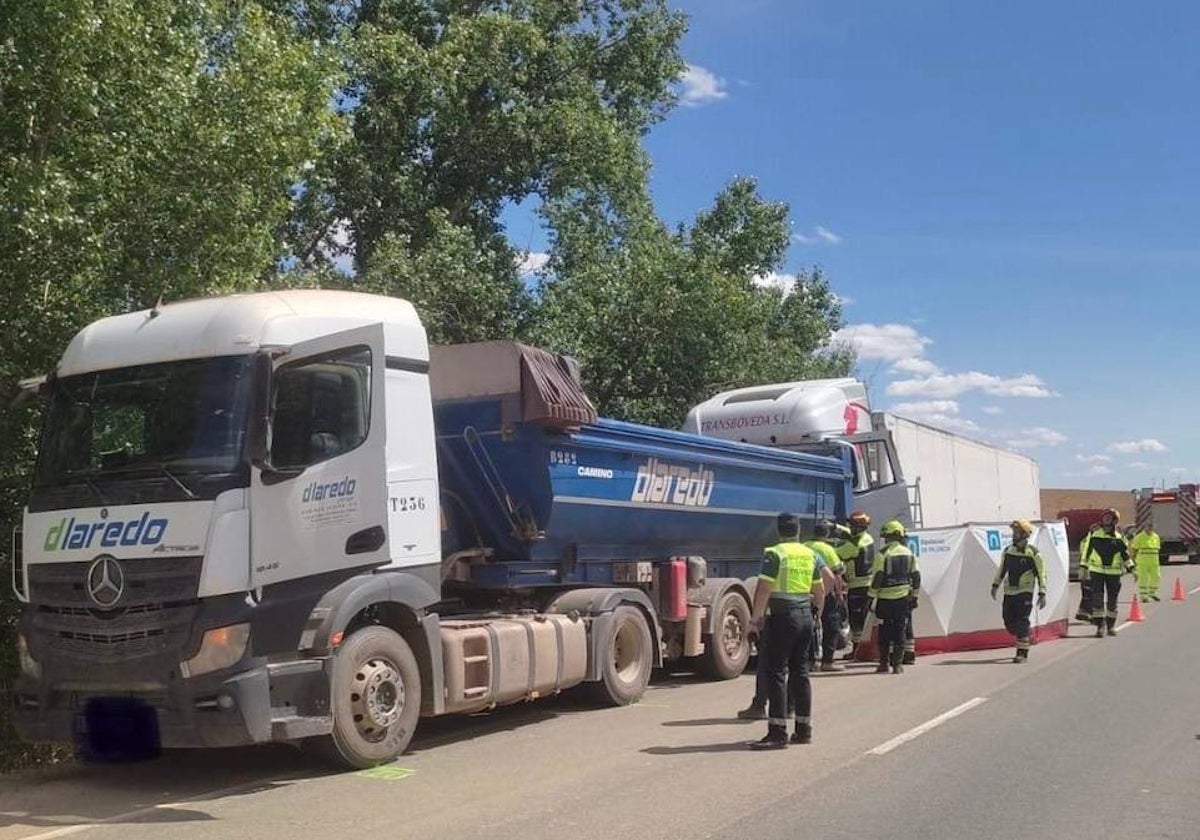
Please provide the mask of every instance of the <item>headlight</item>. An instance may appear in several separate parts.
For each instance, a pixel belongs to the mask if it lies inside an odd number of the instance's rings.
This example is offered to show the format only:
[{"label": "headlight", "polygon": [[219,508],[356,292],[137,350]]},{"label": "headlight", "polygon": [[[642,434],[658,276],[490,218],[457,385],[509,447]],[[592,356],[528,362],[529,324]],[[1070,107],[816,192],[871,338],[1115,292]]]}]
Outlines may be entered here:
[{"label": "headlight", "polygon": [[238,662],[244,655],[250,634],[250,624],[243,623],[209,630],[205,632],[199,653],[180,665],[184,678],[196,676],[230,667]]},{"label": "headlight", "polygon": [[20,667],[22,673],[34,679],[40,679],[41,675],[41,665],[35,660],[30,652],[26,637],[22,634],[17,634],[17,648]]}]

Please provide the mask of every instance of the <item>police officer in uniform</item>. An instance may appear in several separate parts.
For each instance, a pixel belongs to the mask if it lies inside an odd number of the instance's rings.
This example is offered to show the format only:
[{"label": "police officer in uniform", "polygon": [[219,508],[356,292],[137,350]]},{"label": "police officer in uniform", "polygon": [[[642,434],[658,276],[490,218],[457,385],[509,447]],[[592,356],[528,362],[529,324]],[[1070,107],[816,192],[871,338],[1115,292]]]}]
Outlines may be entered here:
[{"label": "police officer in uniform", "polygon": [[897,520],[890,520],[881,529],[880,534],[885,540],[884,550],[876,556],[869,592],[871,607],[880,621],[878,673],[887,673],[890,664],[892,674],[903,673],[903,660],[907,629],[911,614],[912,604],[920,587],[920,574],[915,557],[907,544],[905,527]]},{"label": "police officer in uniform", "polygon": [[866,531],[870,524],[870,516],[860,509],[849,516],[849,532],[836,548],[845,566],[846,601],[852,646],[844,658],[848,660],[853,659],[861,642],[870,604],[869,591],[876,551],[873,537]]},{"label": "police officer in uniform", "polygon": [[795,726],[791,743],[809,744],[812,734],[811,719],[812,697],[808,668],[808,656],[813,630],[813,603],[823,604],[827,588],[834,586],[833,575],[823,560],[799,540],[799,522],[793,514],[783,513],[776,518],[780,542],[765,549],[763,566],[755,591],[751,627],[758,632],[766,626],[771,680],[768,710],[768,731],[765,737],[751,746],[756,749],[779,749],[788,747],[786,707],[786,695],[790,677],[795,709]]},{"label": "police officer in uniform", "polygon": [[1013,662],[1019,664],[1027,661],[1030,644],[1030,614],[1032,609],[1035,583],[1038,589],[1038,608],[1044,610],[1046,602],[1046,579],[1043,561],[1037,549],[1028,543],[1034,531],[1033,525],[1024,519],[1011,522],[1012,543],[1003,550],[1000,565],[991,587],[991,597],[995,600],[1000,583],[1004,582],[1004,596],[1002,604],[1002,614],[1005,627],[1016,639],[1016,651]]}]

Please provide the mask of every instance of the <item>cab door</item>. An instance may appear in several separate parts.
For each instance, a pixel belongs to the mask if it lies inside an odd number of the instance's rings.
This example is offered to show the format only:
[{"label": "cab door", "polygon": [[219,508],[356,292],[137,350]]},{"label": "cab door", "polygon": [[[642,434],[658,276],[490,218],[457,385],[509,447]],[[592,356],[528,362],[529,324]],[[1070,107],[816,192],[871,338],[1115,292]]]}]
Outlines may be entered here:
[{"label": "cab door", "polygon": [[261,462],[252,467],[250,498],[251,524],[251,582],[254,589],[274,583],[342,569],[379,565],[388,562],[384,376],[386,365],[382,325],[375,324],[292,345],[273,359],[268,396],[268,421]]}]

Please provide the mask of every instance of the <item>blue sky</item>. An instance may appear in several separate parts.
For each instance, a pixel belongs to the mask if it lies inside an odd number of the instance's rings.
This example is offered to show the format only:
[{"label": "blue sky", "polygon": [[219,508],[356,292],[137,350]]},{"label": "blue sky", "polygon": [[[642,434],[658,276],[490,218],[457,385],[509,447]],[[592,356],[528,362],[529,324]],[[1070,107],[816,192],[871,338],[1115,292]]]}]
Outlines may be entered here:
[{"label": "blue sky", "polygon": [[[755,175],[765,196],[790,202],[795,233],[786,270],[819,264],[846,304],[847,338],[857,346],[874,404],[1025,450],[1041,462],[1043,486],[1125,488],[1200,479],[1200,448],[1191,429],[1200,401],[1192,385],[1200,365],[1200,165],[1200,49],[1200,6],[1188,3],[1042,2],[802,2],[798,0],[689,0],[676,4],[692,18],[683,53],[692,67],[682,86],[684,103],[646,139],[654,165],[652,187],[659,212],[670,222],[691,218],[735,175]],[[526,226],[514,225],[514,241],[530,235]]]}]

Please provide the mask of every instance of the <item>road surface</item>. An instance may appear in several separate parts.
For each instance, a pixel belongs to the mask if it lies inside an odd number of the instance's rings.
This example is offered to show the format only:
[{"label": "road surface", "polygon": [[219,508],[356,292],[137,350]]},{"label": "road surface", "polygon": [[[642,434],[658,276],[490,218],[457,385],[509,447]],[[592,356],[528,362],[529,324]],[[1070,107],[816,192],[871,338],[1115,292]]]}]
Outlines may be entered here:
[{"label": "road surface", "polygon": [[[765,755],[745,749],[766,727],[733,718],[754,690],[752,674],[727,683],[706,683],[687,675],[660,678],[635,707],[597,710],[565,697],[481,715],[425,722],[411,752],[389,767],[361,773],[331,773],[297,750],[277,748],[172,754],[153,764],[121,768],[74,768],[0,780],[0,840],[74,836],[86,840],[142,840],[370,836],[431,840],[486,835],[533,840],[571,838],[872,838],[1009,838],[1017,837],[1194,838],[1200,835],[1200,682],[1195,639],[1200,638],[1199,591],[1186,602],[1149,605],[1144,623],[1128,625],[1114,639],[1092,640],[1090,628],[1072,624],[1072,637],[1036,646],[1027,665],[1010,665],[1011,650],[924,657],[903,676],[876,675],[864,665],[815,677],[815,742]],[[1172,567],[1163,575],[1165,592],[1179,574],[1187,589],[1200,589],[1200,569]]]}]

